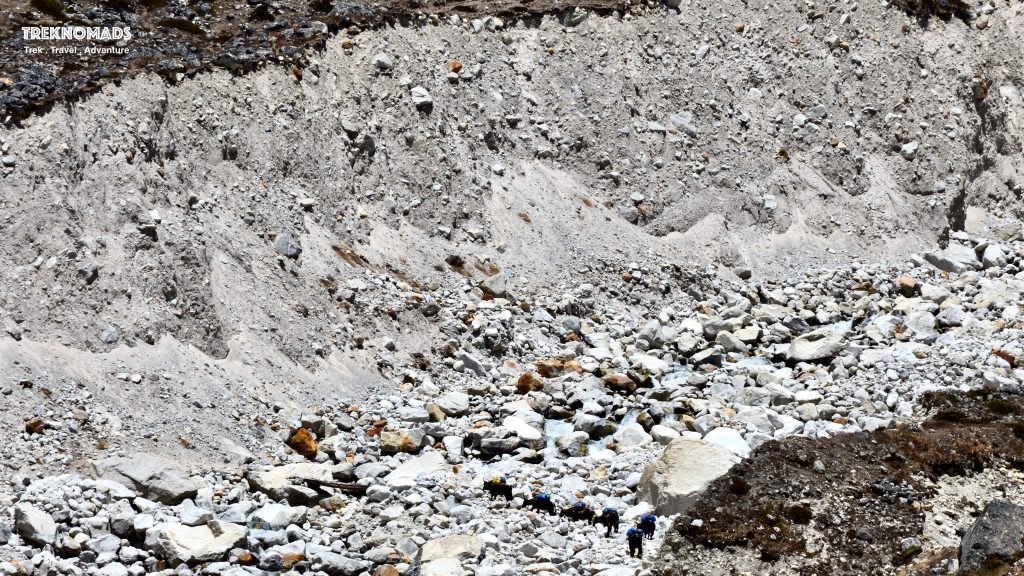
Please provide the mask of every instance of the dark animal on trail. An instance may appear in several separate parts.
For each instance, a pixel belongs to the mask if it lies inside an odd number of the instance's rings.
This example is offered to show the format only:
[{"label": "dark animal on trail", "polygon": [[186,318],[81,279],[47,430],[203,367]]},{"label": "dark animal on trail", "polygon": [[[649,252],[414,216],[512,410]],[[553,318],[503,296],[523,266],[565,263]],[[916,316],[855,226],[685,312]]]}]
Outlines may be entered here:
[{"label": "dark animal on trail", "polygon": [[556,508],[554,502],[548,497],[543,497],[539,496],[531,497],[524,502],[524,507],[533,509],[539,511],[545,511],[550,515],[556,514]]},{"label": "dark animal on trail", "polygon": [[578,502],[577,505],[563,509],[559,515],[573,520],[584,521],[593,525],[596,514],[587,505],[580,506]]},{"label": "dark animal on trail", "polygon": [[503,480],[488,480],[484,482],[483,488],[490,496],[492,500],[497,499],[499,496],[504,498],[506,502],[512,500],[512,486]]},{"label": "dark animal on trail", "polygon": [[603,510],[601,515],[595,517],[595,522],[604,525],[606,529],[606,537],[610,537],[614,533],[618,533],[620,522],[619,514],[617,510],[613,508],[607,508]]},{"label": "dark animal on trail", "polygon": [[643,531],[638,528],[630,528],[627,532],[628,554],[633,558],[635,553],[637,557],[642,557],[643,549],[643,542],[644,536]]},{"label": "dark animal on trail", "polygon": [[653,537],[656,525],[656,517],[652,513],[642,516],[639,522],[639,528],[647,539],[653,539]]}]

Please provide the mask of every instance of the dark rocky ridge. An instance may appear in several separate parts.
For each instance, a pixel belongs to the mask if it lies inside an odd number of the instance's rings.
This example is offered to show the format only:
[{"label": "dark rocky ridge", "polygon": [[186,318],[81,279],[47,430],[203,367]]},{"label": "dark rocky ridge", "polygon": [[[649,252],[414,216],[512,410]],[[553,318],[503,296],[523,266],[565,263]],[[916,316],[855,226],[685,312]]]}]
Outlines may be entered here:
[{"label": "dark rocky ridge", "polygon": [[[754,552],[769,570],[784,569],[789,573],[811,576],[902,573],[928,575],[930,569],[943,570],[949,559],[961,554],[956,548],[941,549],[920,557],[925,520],[924,505],[942,477],[970,476],[995,467],[1024,470],[1024,398],[1016,392],[990,392],[980,389],[970,393],[941,392],[928,394],[922,402],[932,410],[932,417],[919,425],[859,434],[846,434],[818,440],[803,438],[765,444],[756,453],[713,484],[688,513],[676,521],[674,534],[666,539],[667,566],[655,575],[715,574],[689,558],[694,548],[745,548]],[[991,543],[991,557],[1001,559],[982,571],[988,548],[982,546],[976,553],[961,555],[966,574],[988,574],[1017,561],[1004,539]],[[995,538],[990,535],[964,538],[969,547],[980,538]],[[821,539],[829,544],[823,554]]]},{"label": "dark rocky ridge", "polygon": [[[493,16],[524,18],[572,12],[576,8],[604,13],[626,7],[620,0],[585,0],[564,4],[556,0],[525,0],[430,2],[393,0],[348,2],[329,0],[236,3],[222,0],[198,1],[174,0],[118,0],[110,3],[96,0],[34,0],[26,6],[3,9],[0,34],[0,120],[16,121],[61,102],[73,102],[98,91],[104,84],[147,72],[161,75],[169,82],[218,68],[237,73],[247,73],[268,64],[292,67],[297,75],[308,62],[309,51],[320,50],[335,34],[352,35],[363,29],[419,21],[423,15],[477,17]],[[67,26],[130,27],[134,38],[122,43],[24,40],[21,27]],[[51,52],[49,47],[127,47],[130,53],[71,55]],[[29,47],[42,47],[42,53],[26,53]]]}]

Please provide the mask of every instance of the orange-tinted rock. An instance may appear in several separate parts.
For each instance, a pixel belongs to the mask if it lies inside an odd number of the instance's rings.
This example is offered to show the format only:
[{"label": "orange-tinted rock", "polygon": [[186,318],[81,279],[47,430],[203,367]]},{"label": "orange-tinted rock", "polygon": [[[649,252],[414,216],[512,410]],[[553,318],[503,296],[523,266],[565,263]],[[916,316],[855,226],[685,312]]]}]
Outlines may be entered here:
[{"label": "orange-tinted rock", "polygon": [[536,364],[537,372],[542,376],[550,378],[560,375],[564,370],[564,364],[562,360],[556,359],[550,359],[546,360],[540,360],[535,363]]},{"label": "orange-tinted rock", "polygon": [[462,70],[463,66],[461,62],[457,60],[450,60],[447,65],[449,71],[454,73],[458,73]]},{"label": "orange-tinted rock", "polygon": [[323,499],[319,501],[319,506],[325,510],[331,512],[342,512],[346,507],[347,502],[345,497],[336,495]]},{"label": "orange-tinted rock", "polygon": [[367,432],[369,436],[374,437],[379,437],[382,432],[387,426],[387,419],[382,419],[373,422],[371,427]]},{"label": "orange-tinted rock", "polygon": [[39,417],[34,417],[25,423],[25,431],[29,433],[38,434],[42,434],[45,427],[45,423],[43,419]]},{"label": "orange-tinted rock", "polygon": [[430,402],[425,405],[425,409],[430,417],[431,421],[438,422],[443,421],[448,417],[441,409],[437,404]]},{"label": "orange-tinted rock", "polygon": [[281,560],[282,567],[286,570],[290,569],[296,564],[305,560],[305,555],[296,553],[290,553],[282,555]]},{"label": "orange-tinted rock", "polygon": [[635,391],[637,387],[637,384],[625,374],[609,374],[604,377],[603,380],[605,387],[614,391],[626,393],[631,393]]},{"label": "orange-tinted rock", "polygon": [[380,448],[382,452],[394,453],[397,452],[418,452],[424,445],[426,437],[424,432],[419,429],[411,429],[409,430],[386,430],[381,433],[380,438]]},{"label": "orange-tinted rock", "polygon": [[373,571],[372,576],[401,576],[397,568],[391,565],[380,565]]},{"label": "orange-tinted rock", "polygon": [[913,297],[918,290],[917,282],[915,278],[908,276],[901,276],[896,279],[897,285],[901,293],[906,297]]},{"label": "orange-tinted rock", "polygon": [[539,391],[543,389],[543,381],[531,372],[526,372],[520,376],[517,382],[517,389],[519,393],[524,394],[533,391]]},{"label": "orange-tinted rock", "polygon": [[312,458],[316,455],[318,448],[317,442],[311,433],[305,428],[299,428],[288,441],[288,446],[292,448],[295,452],[308,458]]}]

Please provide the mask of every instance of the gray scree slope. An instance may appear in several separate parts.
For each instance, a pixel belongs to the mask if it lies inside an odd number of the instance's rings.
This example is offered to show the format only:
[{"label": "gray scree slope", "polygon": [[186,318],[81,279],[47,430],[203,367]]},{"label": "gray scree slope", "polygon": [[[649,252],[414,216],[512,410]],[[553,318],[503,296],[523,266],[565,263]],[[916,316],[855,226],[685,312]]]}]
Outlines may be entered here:
[{"label": "gray scree slope", "polygon": [[[149,75],[106,87],[100,95],[0,131],[4,157],[0,220],[0,315],[12,338],[0,339],[0,369],[12,401],[28,401],[30,386],[86,388],[113,408],[102,417],[141,430],[178,433],[182,418],[194,429],[229,438],[223,415],[253,402],[306,404],[359,396],[384,381],[373,370],[376,356],[359,345],[369,335],[388,334],[405,350],[424,349],[445,339],[422,315],[390,316],[385,301],[361,306],[353,296],[386,278],[400,286],[431,286],[453,273],[443,260],[451,254],[472,255],[469,275],[502,269],[521,291],[578,282],[580,261],[607,254],[639,261],[654,253],[684,263],[747,267],[766,277],[856,257],[895,262],[944,240],[944,229],[997,227],[995,216],[1024,216],[1021,199],[1022,7],[978,4],[986,26],[934,19],[926,25],[880,3],[775,3],[728,1],[616,18],[591,16],[569,27],[552,20],[487,26],[479,31],[467,23],[376,30],[357,35],[348,50],[336,38],[300,77],[274,67],[243,77],[212,73],[171,86]],[[0,417],[11,430],[21,430],[22,414],[5,411]],[[224,448],[213,442],[200,455],[213,457]]]}]

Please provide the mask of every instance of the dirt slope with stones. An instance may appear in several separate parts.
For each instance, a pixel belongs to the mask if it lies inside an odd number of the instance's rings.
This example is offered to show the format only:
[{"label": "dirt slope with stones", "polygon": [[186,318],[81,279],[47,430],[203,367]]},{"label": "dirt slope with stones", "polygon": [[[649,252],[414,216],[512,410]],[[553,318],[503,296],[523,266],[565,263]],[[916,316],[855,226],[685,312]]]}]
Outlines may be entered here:
[{"label": "dirt slope with stones", "polygon": [[[12,522],[0,518],[0,565],[7,573],[258,574],[262,571],[349,575],[428,574],[436,576],[550,574],[618,576],[733,573],[737,568],[792,574],[889,574],[909,568],[976,574],[976,567],[1013,564],[1024,552],[1015,489],[1024,452],[1023,368],[1024,226],[1004,221],[1004,236],[990,239],[954,231],[949,246],[891,267],[858,263],[779,281],[725,281],[706,271],[685,271],[660,256],[642,263],[608,259],[592,265],[587,282],[542,295],[517,289],[501,271],[477,284],[457,273],[448,285],[420,290],[396,315],[421,316],[445,336],[442,344],[425,353],[419,341],[376,334],[361,343],[397,389],[379,388],[356,402],[321,395],[314,404],[247,404],[234,387],[206,405],[185,406],[174,374],[117,373],[114,390],[84,385],[37,389],[35,383],[3,392],[17,406],[38,411],[4,447],[6,487],[0,495]],[[626,558],[623,530],[651,511],[661,517],[641,559]],[[151,378],[161,383],[159,399],[137,399],[130,415],[107,409],[117,393],[138,397]],[[213,439],[206,426],[213,417],[236,442],[220,439],[224,462],[203,463]],[[348,285],[354,301],[393,292],[366,276]],[[212,376],[246,378],[247,366],[232,355],[209,366]],[[605,532],[586,519],[608,508],[616,509],[625,526]],[[23,334],[13,329],[18,366],[37,365]],[[161,425],[142,430],[134,414],[167,413]],[[504,477],[505,497],[488,497],[485,482]],[[151,455],[174,442],[178,463]],[[970,508],[956,502],[964,492],[976,496]],[[178,429],[177,443],[161,434]]]},{"label": "dirt slope with stones", "polygon": [[859,256],[895,261],[945,240],[943,230],[981,224],[989,211],[1014,216],[1020,209],[1020,6],[978,5],[976,22],[933,19],[924,25],[892,7],[800,4],[775,13],[767,4],[692,5],[634,16],[505,23],[497,19],[384,29],[330,42],[299,76],[279,67],[240,77],[215,72],[171,87],[152,75],[130,80],[68,110],[57,110],[2,132],[4,187],[0,216],[6,235],[0,254],[6,273],[0,289],[2,315],[36,340],[101,354],[118,346],[152,345],[164,336],[222,359],[241,336],[312,369],[327,355],[353,347],[361,333],[398,329],[387,312],[351,314],[344,303],[349,278],[371,270],[408,286],[427,286],[453,273],[443,258],[462,254],[477,260],[458,272],[479,277],[504,269],[523,287],[573,281],[580,256],[608,251],[631,255],[659,252],[683,262],[709,262],[773,273]]}]

